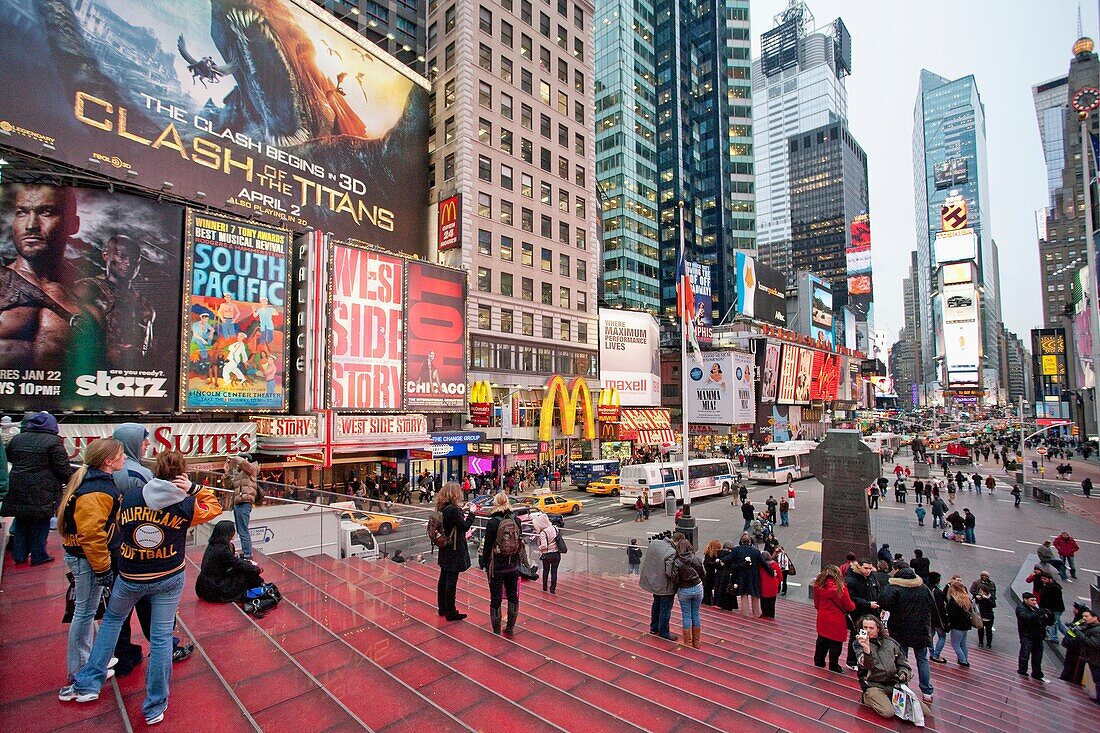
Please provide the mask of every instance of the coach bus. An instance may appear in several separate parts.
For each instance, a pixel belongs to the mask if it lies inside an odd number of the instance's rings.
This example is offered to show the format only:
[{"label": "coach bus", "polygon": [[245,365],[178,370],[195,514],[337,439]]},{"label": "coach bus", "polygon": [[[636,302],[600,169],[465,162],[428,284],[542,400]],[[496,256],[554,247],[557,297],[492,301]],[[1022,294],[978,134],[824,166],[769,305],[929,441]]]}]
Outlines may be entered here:
[{"label": "coach bus", "polygon": [[[666,497],[673,496],[678,503],[683,501],[683,471],[681,463],[648,463],[623,466],[620,471],[620,505],[633,507],[643,490],[647,490],[651,507],[663,505]],[[733,490],[737,473],[734,462],[726,459],[694,459],[689,461],[688,468],[690,475],[690,494],[692,499],[715,495],[729,495]]]}]

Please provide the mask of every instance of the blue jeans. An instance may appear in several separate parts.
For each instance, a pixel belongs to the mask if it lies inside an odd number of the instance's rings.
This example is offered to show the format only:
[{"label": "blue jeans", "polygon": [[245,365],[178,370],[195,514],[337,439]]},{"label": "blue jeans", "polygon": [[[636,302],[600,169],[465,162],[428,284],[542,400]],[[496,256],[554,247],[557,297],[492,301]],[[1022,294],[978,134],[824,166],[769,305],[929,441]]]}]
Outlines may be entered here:
[{"label": "blue jeans", "polygon": [[936,636],[932,656],[938,659],[942,658],[942,653],[947,641],[947,634],[945,630],[937,629],[935,631]]},{"label": "blue jeans", "polygon": [[1074,556],[1061,556],[1064,565],[1068,567],[1071,574],[1073,578],[1077,577],[1076,565]]},{"label": "blue jeans", "polygon": [[172,639],[175,614],[185,585],[185,573],[181,572],[162,580],[146,583],[133,583],[120,577],[116,579],[110,600],[88,662],[75,677],[73,684],[77,692],[100,692],[105,681],[108,663],[112,655],[122,623],[140,598],[149,597],[151,605],[151,630],[150,649],[146,679],[146,697],[143,707],[143,714],[148,719],[161,713],[167,705],[172,667]]},{"label": "blue jeans", "polygon": [[703,584],[680,589],[677,594],[680,606],[682,619],[682,628],[701,627],[700,615],[700,611],[703,594]]},{"label": "blue jeans", "polygon": [[104,588],[94,583],[94,572],[86,558],[73,556],[66,553],[64,557],[65,564],[74,577],[75,583],[75,603],[73,615],[69,630],[66,662],[68,678],[72,680],[80,669],[86,664],[90,656],[95,632],[93,622]]},{"label": "blue jeans", "polygon": [[1059,638],[1058,634],[1060,633],[1064,636],[1068,630],[1061,617],[1061,615],[1056,613],[1055,616],[1055,622],[1049,626],[1046,627],[1048,640],[1057,642]]},{"label": "blue jeans", "polygon": [[968,651],[967,646],[968,630],[960,630],[952,629],[950,632],[951,644],[957,658],[957,662],[968,663]]},{"label": "blue jeans", "polygon": [[233,509],[237,536],[240,542],[242,556],[246,558],[252,558],[252,543],[249,530],[249,523],[253,505],[251,504],[235,504]]},{"label": "blue jeans", "polygon": [[971,527],[966,527],[964,532],[965,536],[965,540],[967,543],[974,544],[976,543],[975,534],[975,529]]},{"label": "blue jeans", "polygon": [[[921,692],[928,695],[932,695],[934,691],[931,680],[929,656],[930,647],[924,646],[922,647],[913,647],[914,655],[918,672],[919,685]],[[901,649],[903,656],[908,657],[909,647],[901,645]]]},{"label": "blue jeans", "polygon": [[749,531],[751,527],[751,523],[752,521],[751,519],[747,519],[744,521],[744,525],[742,531],[743,533]]},{"label": "blue jeans", "polygon": [[670,635],[669,627],[674,595],[654,595],[651,610],[651,614],[650,633],[666,637]]},{"label": "blue jeans", "polygon": [[781,526],[789,526],[789,512],[780,512]]},{"label": "blue jeans", "polygon": [[50,529],[50,517],[19,517],[12,527],[13,555],[13,560],[18,563],[25,562],[29,558],[31,562],[36,564],[44,562],[48,557],[46,547]]}]

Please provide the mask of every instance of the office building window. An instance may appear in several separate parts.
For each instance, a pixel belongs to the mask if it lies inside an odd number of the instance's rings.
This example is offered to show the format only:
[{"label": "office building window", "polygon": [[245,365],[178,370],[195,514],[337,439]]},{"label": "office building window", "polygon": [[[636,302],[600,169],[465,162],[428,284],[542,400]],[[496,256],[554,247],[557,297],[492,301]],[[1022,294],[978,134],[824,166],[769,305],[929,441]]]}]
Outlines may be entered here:
[{"label": "office building window", "polygon": [[513,119],[513,100],[511,95],[502,93],[500,101],[500,112],[503,117],[509,120]]},{"label": "office building window", "polygon": [[533,130],[533,111],[531,107],[525,104],[521,104],[521,125],[524,129]]},{"label": "office building window", "polygon": [[577,258],[576,275],[577,280],[583,282],[587,280],[587,262],[581,258]]},{"label": "office building window", "polygon": [[577,325],[577,341],[580,343],[587,343],[588,339],[587,328],[587,324],[581,320]]},{"label": "office building window", "polygon": [[479,6],[479,29],[483,32],[492,35],[493,29],[493,15],[491,11],[483,6]]},{"label": "office building window", "polygon": [[533,210],[524,207],[521,211],[521,228],[525,231],[533,233]]},{"label": "office building window", "polygon": [[575,101],[574,106],[574,117],[576,122],[580,123],[584,123],[585,119],[585,115],[584,106],[580,101]]},{"label": "office building window", "polygon": [[587,293],[584,291],[577,291],[577,307],[578,311],[587,312]]},{"label": "office building window", "polygon": [[444,86],[444,109],[451,107],[455,101],[455,80],[452,78],[447,81]]},{"label": "office building window", "polygon": [[569,213],[569,192],[564,188],[559,188],[558,193],[558,210],[564,213]]},{"label": "office building window", "polygon": [[568,222],[562,221],[559,224],[559,231],[558,240],[563,244],[569,245],[570,227]]},{"label": "office building window", "polygon": [[534,332],[534,317],[532,313],[528,313],[522,313],[521,320],[522,334],[526,336],[533,336]]},{"label": "office building window", "polygon": [[557,109],[560,114],[567,115],[569,111],[568,96],[565,92],[559,91],[557,95]]},{"label": "office building window", "polygon": [[571,322],[564,318],[561,323],[560,337],[562,341],[568,342],[571,341]]},{"label": "office building window", "polygon": [[502,260],[510,262],[513,261],[513,237],[502,235],[500,239],[500,255]]},{"label": "office building window", "polygon": [[[500,164],[500,183],[501,187],[509,191],[513,190],[513,169],[510,165]],[[583,199],[577,199],[580,201],[583,203]]]},{"label": "office building window", "polygon": [[478,286],[478,291],[483,292],[491,292],[491,270],[483,267],[479,267],[477,280]]},{"label": "office building window", "polygon": [[533,179],[531,175],[525,173],[521,173],[521,195],[529,198],[533,198]]},{"label": "office building window", "polygon": [[[479,142],[487,145],[491,145],[492,137],[492,126],[490,122],[484,118],[479,118],[478,133],[478,138]],[[449,137],[445,142],[450,142]]]},{"label": "office building window", "polygon": [[492,198],[489,194],[483,193],[478,193],[478,215],[482,217],[491,218],[492,216]]},{"label": "office building window", "polygon": [[510,226],[513,224],[513,211],[514,213],[513,202],[501,199],[500,204],[500,223]]},{"label": "office building window", "polygon": [[455,176],[455,155],[452,153],[445,156],[444,163],[444,180],[452,180]]},{"label": "office building window", "polygon": [[574,173],[574,178],[576,185],[583,187],[587,184],[585,183],[586,177],[586,172],[584,166],[575,166]]},{"label": "office building window", "polygon": [[[503,45],[510,49],[513,47],[513,28],[512,24],[502,20],[500,30],[500,38]],[[510,73],[510,68],[511,62],[509,62],[509,75]]]},{"label": "office building window", "polygon": [[587,242],[586,237],[586,230],[582,228],[577,228],[575,234],[575,245],[578,249],[585,250]]},{"label": "office building window", "polygon": [[574,87],[577,92],[583,93],[585,85],[584,79],[584,75],[582,71],[578,70],[574,72]]},{"label": "office building window", "polygon": [[521,242],[522,247],[521,264],[527,266],[533,267],[533,245],[528,242]]},{"label": "office building window", "polygon": [[527,163],[533,163],[533,145],[532,141],[521,137],[521,159]]},{"label": "office building window", "polygon": [[540,260],[541,264],[541,270],[545,272],[552,272],[552,253],[551,249],[543,247],[545,248],[541,248],[541,256]]},{"label": "office building window", "polygon": [[580,195],[575,198],[575,205],[574,207],[576,216],[582,218],[586,217],[586,199]]},{"label": "office building window", "polygon": [[545,37],[549,38],[551,26],[549,15],[540,12],[539,17],[539,32]]},{"label": "office building window", "polygon": [[559,146],[568,148],[569,144],[569,131],[567,126],[563,124],[558,124],[558,142]]},{"label": "office building window", "polygon": [[559,254],[559,275],[566,277],[571,276],[570,263],[570,257],[566,254]]},{"label": "office building window", "polygon": [[487,305],[478,305],[478,328],[480,329],[487,330],[491,328],[491,317],[492,315],[491,306]]},{"label": "office building window", "polygon": [[545,171],[550,172],[552,171],[552,159],[553,157],[551,151],[547,148],[540,148],[540,168]]},{"label": "office building window", "polygon": [[513,277],[512,273],[502,272],[500,274],[500,292],[502,295],[511,296],[513,295]]},{"label": "office building window", "polygon": [[581,38],[574,38],[574,56],[580,61],[584,62],[584,47],[583,42]]},{"label": "office building window", "polygon": [[478,229],[478,255],[491,256],[492,252],[491,247],[491,232],[487,230],[482,230]]},{"label": "office building window", "polygon": [[542,283],[541,288],[541,303],[545,305],[553,305],[553,285],[550,283]]},{"label": "office building window", "polygon": [[528,69],[521,69],[521,90],[527,94],[533,94],[533,75]]},{"label": "office building window", "polygon": [[569,163],[568,159],[562,156],[559,156],[558,161],[558,176],[566,180],[569,180]]},{"label": "office building window", "polygon": [[456,46],[454,42],[452,42],[445,47],[444,58],[444,71],[448,71],[452,68],[455,58],[455,54]]},{"label": "office building window", "polygon": [[540,199],[541,203],[547,206],[552,206],[552,193],[553,189],[550,183],[543,181],[540,184]]},{"label": "office building window", "polygon": [[455,116],[450,116],[444,122],[444,144],[447,144],[453,141],[455,136]]},{"label": "office building window", "polygon": [[483,107],[492,109],[492,86],[486,82],[479,82],[479,105]]},{"label": "office building window", "polygon": [[500,331],[504,333],[513,333],[513,311],[508,309],[502,309],[501,314]]},{"label": "office building window", "polygon": [[559,81],[563,83],[568,83],[568,63],[563,59],[559,59],[557,65],[557,73]]},{"label": "office building window", "polygon": [[541,80],[540,85],[540,98],[543,103],[550,106],[551,100],[551,88],[549,83]]},{"label": "office building window", "polygon": [[452,5],[452,6],[446,9],[444,23],[445,21],[445,33],[448,33],[454,30],[456,17],[456,7]]},{"label": "office building window", "polygon": [[584,156],[585,152],[585,137],[577,132],[574,136],[574,152],[578,155]]},{"label": "office building window", "polygon": [[541,136],[547,139],[551,139],[551,126],[552,128],[550,117],[546,115],[540,115],[540,132]]},{"label": "office building window", "polygon": [[563,308],[570,308],[570,300],[571,292],[568,287],[559,287],[559,306]]},{"label": "office building window", "polygon": [[546,339],[553,339],[553,331],[554,319],[550,316],[542,316],[542,337]]},{"label": "office building window", "polygon": [[543,215],[540,221],[540,235],[546,239],[550,239],[552,236],[552,221],[551,217]]},{"label": "office building window", "polygon": [[521,278],[521,296],[523,300],[529,301],[533,301],[533,280],[530,278]]},{"label": "office building window", "polygon": [[492,71],[493,61],[493,56],[492,49],[484,44],[479,44],[479,67],[490,72]]},{"label": "office building window", "polygon": [[522,57],[528,60],[532,60],[532,41],[530,37],[525,34],[521,33],[521,47],[520,52]]},{"label": "office building window", "polygon": [[491,168],[492,160],[486,156],[479,156],[478,161],[478,179],[490,182],[492,181]]},{"label": "office building window", "polygon": [[529,25],[532,23],[532,8],[530,0],[521,0],[521,19]]},{"label": "office building window", "polygon": [[501,151],[509,154],[513,154],[513,135],[511,131],[502,128],[500,131],[500,142],[499,147]]},{"label": "office building window", "polygon": [[513,83],[513,62],[509,59],[501,55],[500,60],[500,68],[501,70],[500,75],[503,81],[507,83]]}]

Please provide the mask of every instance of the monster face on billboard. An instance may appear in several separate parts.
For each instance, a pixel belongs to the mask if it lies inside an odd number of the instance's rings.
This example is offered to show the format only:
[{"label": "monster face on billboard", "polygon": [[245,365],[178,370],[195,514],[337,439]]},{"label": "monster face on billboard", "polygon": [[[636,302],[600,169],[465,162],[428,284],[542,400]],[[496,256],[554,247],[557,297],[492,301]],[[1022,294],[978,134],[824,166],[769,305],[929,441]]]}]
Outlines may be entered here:
[{"label": "monster face on billboard", "polygon": [[53,158],[152,190],[171,189],[171,193],[299,230],[309,227],[353,237],[387,249],[419,253],[426,237],[425,202],[427,179],[427,84],[340,26],[330,15],[300,0],[37,0],[0,0],[0,65],[0,124],[11,146]]},{"label": "monster face on billboard", "polygon": [[107,191],[39,184],[13,184],[0,189],[0,410],[46,409],[172,412],[176,408],[176,349],[180,303],[180,245],[182,210],[178,207]]}]

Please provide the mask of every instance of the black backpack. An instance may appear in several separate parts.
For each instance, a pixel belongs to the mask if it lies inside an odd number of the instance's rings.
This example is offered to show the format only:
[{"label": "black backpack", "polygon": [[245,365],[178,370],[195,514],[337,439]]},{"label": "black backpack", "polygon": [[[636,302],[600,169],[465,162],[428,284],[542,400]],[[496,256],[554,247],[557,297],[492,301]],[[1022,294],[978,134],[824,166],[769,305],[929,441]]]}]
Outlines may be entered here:
[{"label": "black backpack", "polygon": [[274,583],[266,583],[245,593],[246,597],[241,608],[248,614],[261,619],[281,602],[282,596],[277,587]]}]

